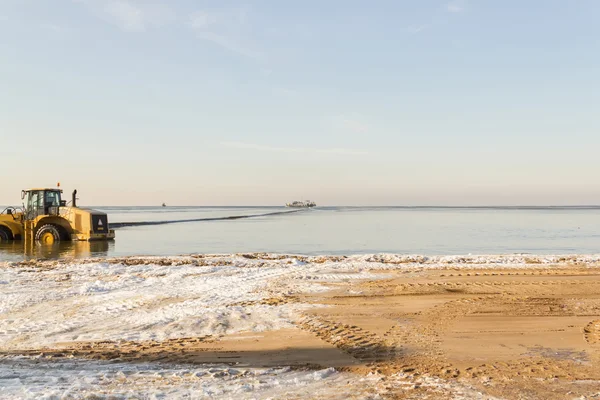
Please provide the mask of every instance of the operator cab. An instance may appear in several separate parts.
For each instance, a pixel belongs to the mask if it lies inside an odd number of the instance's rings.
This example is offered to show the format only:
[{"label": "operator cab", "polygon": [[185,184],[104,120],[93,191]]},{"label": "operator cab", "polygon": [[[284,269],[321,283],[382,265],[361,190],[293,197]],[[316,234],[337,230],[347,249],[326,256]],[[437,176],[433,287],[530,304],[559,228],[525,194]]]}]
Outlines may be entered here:
[{"label": "operator cab", "polygon": [[22,192],[22,197],[23,199],[27,198],[25,205],[25,215],[27,219],[34,219],[38,216],[43,215],[59,215],[59,207],[66,206],[66,202],[61,199],[62,190],[58,189],[31,189]]}]

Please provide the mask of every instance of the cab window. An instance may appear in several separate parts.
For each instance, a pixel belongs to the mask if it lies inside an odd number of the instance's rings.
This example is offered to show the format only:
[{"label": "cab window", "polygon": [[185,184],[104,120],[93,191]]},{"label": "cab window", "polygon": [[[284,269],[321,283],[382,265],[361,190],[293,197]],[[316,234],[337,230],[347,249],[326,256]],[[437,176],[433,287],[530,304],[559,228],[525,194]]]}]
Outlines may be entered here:
[{"label": "cab window", "polygon": [[36,209],[42,205],[41,199],[40,192],[36,191],[32,192],[30,192],[29,196],[28,207],[26,207],[30,210]]},{"label": "cab window", "polygon": [[45,191],[45,206],[48,207],[58,207],[60,204],[60,197],[58,192],[47,191],[46,193]]}]

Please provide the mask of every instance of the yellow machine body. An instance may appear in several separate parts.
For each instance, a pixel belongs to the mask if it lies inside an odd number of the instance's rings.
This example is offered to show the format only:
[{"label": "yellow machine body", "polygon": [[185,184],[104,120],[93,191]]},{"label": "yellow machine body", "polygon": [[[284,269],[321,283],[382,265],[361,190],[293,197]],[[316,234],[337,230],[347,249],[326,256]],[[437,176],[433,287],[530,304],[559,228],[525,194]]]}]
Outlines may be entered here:
[{"label": "yellow machine body", "polygon": [[50,244],[60,241],[80,241],[111,240],[115,238],[114,230],[109,229],[108,219],[106,213],[95,210],[76,207],[76,190],[73,195],[72,205],[68,206],[61,198],[62,190],[58,189],[30,189],[23,192],[22,198],[27,200],[22,209],[10,208],[0,213],[0,241],[13,240],[33,241]]}]

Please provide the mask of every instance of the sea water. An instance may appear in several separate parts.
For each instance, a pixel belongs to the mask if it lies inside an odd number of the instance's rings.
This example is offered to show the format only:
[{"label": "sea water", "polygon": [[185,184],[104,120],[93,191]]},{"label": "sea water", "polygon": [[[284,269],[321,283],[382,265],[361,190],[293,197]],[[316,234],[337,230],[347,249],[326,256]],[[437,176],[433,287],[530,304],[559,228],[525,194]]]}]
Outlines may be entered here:
[{"label": "sea water", "polygon": [[[381,253],[437,255],[470,254],[591,254],[600,253],[600,207],[471,208],[417,207],[319,207],[298,212],[242,219],[229,219],[146,226],[135,226],[117,229],[115,242],[65,243],[27,248],[20,242],[0,244],[0,260],[19,260],[29,258],[96,257],[142,255],[181,255],[195,253],[211,253],[268,252],[312,255],[325,254],[358,254]],[[167,221],[206,218],[223,218],[246,215],[259,215],[288,210],[282,207],[112,207],[99,209],[108,213],[110,222]]]}]

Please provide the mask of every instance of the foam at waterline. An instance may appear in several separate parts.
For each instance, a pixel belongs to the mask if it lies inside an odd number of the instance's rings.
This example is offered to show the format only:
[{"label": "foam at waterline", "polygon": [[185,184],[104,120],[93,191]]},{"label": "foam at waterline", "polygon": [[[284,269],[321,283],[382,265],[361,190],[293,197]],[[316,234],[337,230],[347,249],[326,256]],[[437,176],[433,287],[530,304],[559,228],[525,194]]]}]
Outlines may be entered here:
[{"label": "foam at waterline", "polygon": [[[390,265],[421,266],[445,266],[498,265],[530,267],[536,265],[564,264],[569,265],[575,264],[592,265],[600,263],[600,254],[573,254],[541,255],[529,254],[461,255],[430,256],[415,254],[400,254],[386,253],[339,256],[329,255],[310,256],[290,254],[264,253],[238,253],[234,254],[203,254],[179,256],[138,256],[107,258],[44,260],[10,261],[0,262],[0,269],[20,267],[51,268],[69,264],[82,265],[97,263],[104,263],[108,265],[121,264],[129,268],[136,265],[143,265],[154,264],[162,266],[192,265],[199,266],[220,266],[224,265],[240,267],[260,267],[319,264],[339,269],[358,268],[381,269],[380,264],[385,264],[388,269]],[[1,279],[5,284],[7,279]]]}]

